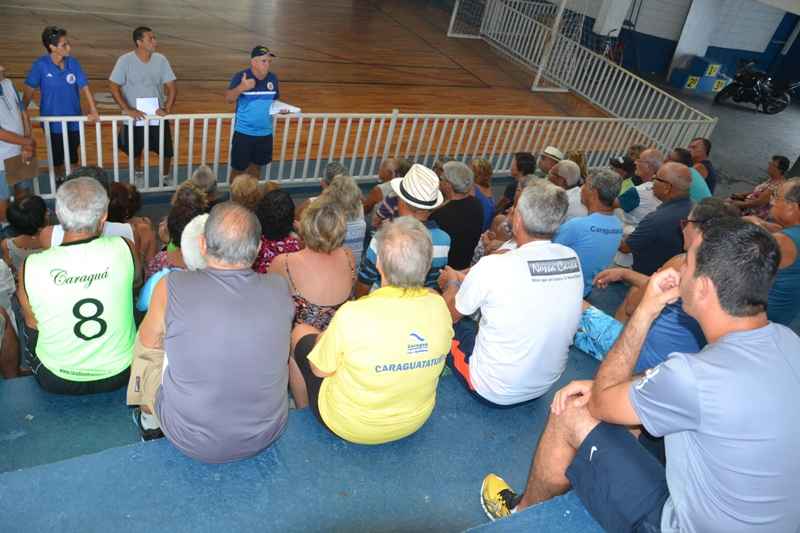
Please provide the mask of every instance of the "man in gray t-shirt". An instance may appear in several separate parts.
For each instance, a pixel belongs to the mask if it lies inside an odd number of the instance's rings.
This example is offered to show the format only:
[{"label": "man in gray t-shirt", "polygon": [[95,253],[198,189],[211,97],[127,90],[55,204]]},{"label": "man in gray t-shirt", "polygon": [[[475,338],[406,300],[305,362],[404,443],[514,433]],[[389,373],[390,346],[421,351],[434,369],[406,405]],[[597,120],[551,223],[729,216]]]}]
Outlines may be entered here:
[{"label": "man in gray t-shirt", "polygon": [[[800,338],[788,328],[768,321],[766,312],[769,290],[781,259],[777,244],[767,232],[748,222],[730,218],[704,225],[688,252],[686,265],[680,273],[670,268],[652,275],[641,302],[618,340],[601,365],[594,381],[572,382],[555,395],[549,420],[538,446],[525,493],[518,498],[502,479],[490,473],[483,483],[483,507],[493,520],[574,489],[595,519],[608,531],[721,532],[758,531],[800,531],[800,462],[795,448],[800,440],[800,410],[793,407],[800,392]],[[681,297],[685,311],[697,320],[710,344],[698,354],[672,353],[668,360],[638,377],[631,375],[649,326],[666,304]],[[630,434],[627,427],[640,425],[655,437],[665,436],[666,468]]]},{"label": "man in gray t-shirt", "polygon": [[[132,34],[136,48],[118,58],[109,78],[111,94],[124,113],[140,122],[147,114],[140,109],[146,109],[147,99],[157,99],[158,103],[156,111],[148,113],[164,117],[170,114],[174,105],[177,92],[175,83],[176,77],[166,57],[156,51],[157,42],[152,29],[145,27],[137,27]],[[149,152],[160,153],[160,141],[159,126],[151,124],[146,131],[142,123],[133,128],[133,156],[136,161],[135,166],[138,171],[142,168],[141,156],[146,132],[148,135]],[[168,174],[173,154],[171,133],[167,121],[162,121],[164,128],[164,157],[163,172]],[[130,134],[124,126],[120,133],[118,142],[121,149],[130,156]]]}]

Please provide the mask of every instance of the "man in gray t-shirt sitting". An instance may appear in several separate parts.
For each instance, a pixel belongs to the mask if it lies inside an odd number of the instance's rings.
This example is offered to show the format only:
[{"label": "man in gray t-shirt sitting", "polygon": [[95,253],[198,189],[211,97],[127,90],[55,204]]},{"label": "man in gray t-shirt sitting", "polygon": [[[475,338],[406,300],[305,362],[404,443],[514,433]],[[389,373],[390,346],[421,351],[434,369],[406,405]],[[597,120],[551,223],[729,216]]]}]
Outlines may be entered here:
[{"label": "man in gray t-shirt sitting", "polygon": [[[572,382],[555,395],[548,423],[540,439],[524,494],[518,497],[502,479],[490,473],[482,487],[483,507],[493,520],[574,489],[594,518],[608,531],[723,531],[797,531],[800,524],[800,462],[795,448],[800,440],[800,411],[795,406],[800,390],[800,338],[788,328],[768,321],[765,311],[769,292],[781,257],[775,240],[761,228],[738,219],[725,219],[707,225],[688,251],[687,262],[680,273],[669,268],[652,275],[642,301],[597,372],[595,380]],[[647,331],[665,305],[681,297],[685,311],[697,320],[710,344],[697,354],[673,353],[665,362],[634,378],[632,372]],[[627,427],[640,425],[655,437],[665,436],[666,460],[665,469],[634,437]]]},{"label": "man in gray t-shirt sitting", "polygon": [[[165,117],[172,113],[177,93],[176,84],[176,77],[167,58],[156,51],[157,42],[152,29],[142,26],[133,30],[133,38],[135,49],[119,57],[109,77],[111,94],[124,113],[140,122],[147,114]],[[137,174],[143,169],[142,156],[146,132],[148,136],[148,148],[150,152],[160,153],[160,142],[159,125],[150,124],[146,130],[143,123],[133,128],[133,148],[130,147],[130,134],[126,125],[121,129],[118,141],[120,148],[130,157],[134,157]],[[164,136],[163,147],[163,173],[168,176],[173,155],[172,137],[168,122],[163,121]],[[149,102],[157,101],[156,110],[147,113],[143,112]],[[138,182],[137,186],[142,186],[144,182]]]},{"label": "man in gray t-shirt sitting", "polygon": [[200,249],[208,265],[204,270],[172,272],[160,280],[154,289],[149,309],[137,337],[128,392],[128,404],[141,406],[134,415],[146,441],[159,425],[167,439],[186,455],[208,463],[223,463],[255,455],[276,440],[285,428],[288,416],[288,371],[289,343],[294,307],[287,280],[275,274],[258,274],[250,268],[259,250],[261,227],[254,213],[237,204],[228,201],[212,208],[200,241]]}]

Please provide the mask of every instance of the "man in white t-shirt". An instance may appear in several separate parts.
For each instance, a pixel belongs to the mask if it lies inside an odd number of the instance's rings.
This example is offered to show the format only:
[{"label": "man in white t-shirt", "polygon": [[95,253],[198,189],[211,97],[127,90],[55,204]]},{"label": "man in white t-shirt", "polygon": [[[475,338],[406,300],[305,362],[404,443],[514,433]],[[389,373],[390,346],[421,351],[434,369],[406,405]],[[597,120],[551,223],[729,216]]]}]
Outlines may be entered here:
[{"label": "man in white t-shirt", "polygon": [[[491,404],[506,406],[541,397],[558,380],[566,366],[568,351],[580,319],[583,285],[580,263],[576,253],[568,247],[550,242],[567,212],[568,201],[564,190],[544,181],[534,182],[524,189],[512,216],[512,232],[518,249],[484,257],[467,274],[447,268],[439,280],[454,321],[455,337],[448,361],[473,393]],[[479,327],[467,317],[480,309],[481,317]]]},{"label": "man in white t-shirt", "polygon": [[551,168],[548,174],[548,180],[566,191],[568,202],[568,208],[564,220],[566,222],[574,218],[583,217],[588,215],[588,211],[581,201],[581,189],[580,184],[581,178],[580,167],[574,162],[570,160],[562,160]]},{"label": "man in white t-shirt", "polygon": [[[621,216],[623,223],[623,238],[627,237],[633,232],[644,217],[657,209],[661,202],[653,192],[653,180],[665,159],[663,153],[656,149],[651,148],[643,151],[635,161],[636,175],[635,182],[639,182],[635,187],[631,187],[619,196],[615,206],[621,209]],[[626,267],[631,267],[633,262],[632,255],[620,251],[615,258],[615,264]]]},{"label": "man in white t-shirt", "polygon": [[[34,155],[36,148],[36,144],[31,134],[31,126],[27,112],[23,109],[17,92],[12,82],[4,77],[4,68],[0,65],[0,221],[5,221],[9,197],[11,192],[7,182],[4,160],[21,155],[23,159],[29,161]],[[30,180],[15,185],[15,195],[20,194],[22,188],[30,188]]]}]

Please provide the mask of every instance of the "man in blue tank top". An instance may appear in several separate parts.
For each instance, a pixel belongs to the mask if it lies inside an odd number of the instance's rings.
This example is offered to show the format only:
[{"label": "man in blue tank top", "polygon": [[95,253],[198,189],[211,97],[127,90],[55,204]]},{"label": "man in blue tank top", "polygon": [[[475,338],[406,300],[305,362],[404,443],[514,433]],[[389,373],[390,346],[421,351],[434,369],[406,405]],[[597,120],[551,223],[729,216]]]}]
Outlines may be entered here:
[{"label": "man in blue tank top", "polygon": [[781,260],[778,273],[769,295],[767,311],[770,320],[781,324],[788,325],[800,314],[800,178],[792,178],[782,185],[773,201],[770,215],[776,224],[769,224],[760,219],[753,217],[744,218],[772,230],[781,251]]}]

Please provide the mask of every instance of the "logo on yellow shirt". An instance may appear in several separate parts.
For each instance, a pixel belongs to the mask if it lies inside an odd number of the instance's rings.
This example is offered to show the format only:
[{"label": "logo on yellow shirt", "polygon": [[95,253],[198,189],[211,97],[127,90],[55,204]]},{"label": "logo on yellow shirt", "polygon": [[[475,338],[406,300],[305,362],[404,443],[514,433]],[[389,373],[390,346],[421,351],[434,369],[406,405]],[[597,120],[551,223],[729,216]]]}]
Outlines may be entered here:
[{"label": "logo on yellow shirt", "polygon": [[414,355],[428,352],[429,348],[427,340],[422,336],[412,331],[409,335],[409,340],[407,350],[407,355]]}]

